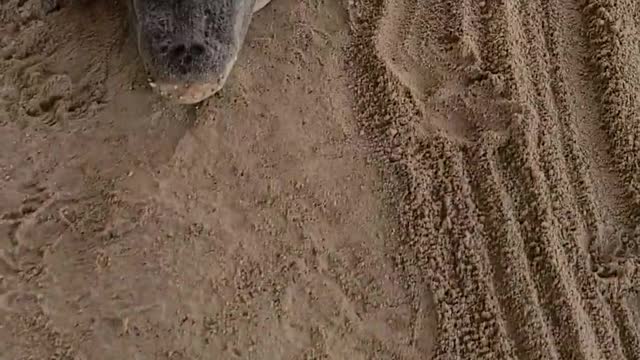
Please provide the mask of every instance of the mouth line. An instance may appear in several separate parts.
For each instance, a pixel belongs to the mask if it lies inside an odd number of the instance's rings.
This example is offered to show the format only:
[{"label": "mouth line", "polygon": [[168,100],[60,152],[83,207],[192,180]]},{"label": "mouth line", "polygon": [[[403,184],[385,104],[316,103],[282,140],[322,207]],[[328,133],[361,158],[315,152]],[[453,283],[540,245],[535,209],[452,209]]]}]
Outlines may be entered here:
[{"label": "mouth line", "polygon": [[212,96],[222,89],[222,84],[218,82],[204,83],[177,84],[169,82],[150,82],[150,85],[153,90],[162,96],[178,103],[183,104],[195,104],[203,101]]}]

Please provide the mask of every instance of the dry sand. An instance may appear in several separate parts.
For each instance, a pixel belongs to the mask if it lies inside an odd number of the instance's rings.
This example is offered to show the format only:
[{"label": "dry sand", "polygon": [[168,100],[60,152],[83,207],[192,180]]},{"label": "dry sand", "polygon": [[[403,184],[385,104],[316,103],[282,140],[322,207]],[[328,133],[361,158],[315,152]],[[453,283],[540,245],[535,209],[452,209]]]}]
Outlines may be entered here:
[{"label": "dry sand", "polygon": [[245,47],[224,91],[197,107],[174,106],[150,93],[125,23],[123,3],[104,0],[83,1],[44,15],[40,0],[1,0],[0,10],[0,359],[627,359],[640,358],[640,2],[631,0],[432,1],[420,0],[275,0],[255,17]]}]

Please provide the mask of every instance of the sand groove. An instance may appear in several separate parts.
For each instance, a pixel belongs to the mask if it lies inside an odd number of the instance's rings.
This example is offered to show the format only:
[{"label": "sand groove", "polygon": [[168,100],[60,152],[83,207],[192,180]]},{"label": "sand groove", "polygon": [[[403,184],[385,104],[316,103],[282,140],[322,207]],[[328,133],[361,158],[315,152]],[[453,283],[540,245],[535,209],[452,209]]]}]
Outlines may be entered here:
[{"label": "sand groove", "polygon": [[[549,124],[549,128],[557,135],[557,154],[565,155],[556,162],[549,163],[561,165],[548,171],[551,184],[557,184],[552,189],[555,194],[554,209],[562,227],[566,229],[567,241],[562,242],[576,278],[578,288],[582,296],[582,305],[588,314],[604,358],[620,358],[620,340],[615,334],[615,327],[607,305],[593,298],[593,294],[601,296],[596,279],[590,272],[587,245],[583,240],[585,232],[597,236],[597,228],[602,225],[603,218],[597,211],[598,207],[592,193],[594,189],[585,162],[591,161],[591,168],[602,169],[602,165],[581,156],[575,129],[576,125],[575,107],[571,107],[569,98],[577,98],[575,89],[567,87],[572,83],[565,74],[566,68],[553,64],[562,64],[564,54],[570,52],[585,53],[579,49],[568,48],[568,41],[563,41],[558,15],[559,11],[559,2],[545,3],[544,9],[532,9],[544,16],[541,20],[545,33],[546,47],[549,58],[545,65],[546,71],[550,77],[550,98],[552,107],[556,112],[556,121]],[[614,195],[619,192],[619,183],[610,181],[608,185],[614,191],[602,190],[607,195],[598,198],[608,203],[614,202],[626,206],[620,198]],[[602,137],[594,136],[588,146],[595,142],[594,147],[600,147]],[[598,121],[596,116],[581,118],[590,121]],[[572,188],[570,184],[578,184],[579,192]],[[565,211],[565,206],[570,206],[572,211]],[[575,12],[575,8],[568,11]],[[563,176],[566,172],[570,176]],[[605,159],[610,163],[611,159]]]},{"label": "sand groove", "polygon": [[[558,359],[559,355],[553,345],[553,339],[548,326],[544,320],[540,305],[539,295],[531,276],[530,267],[525,252],[520,226],[514,217],[513,202],[504,189],[505,183],[496,166],[496,158],[491,147],[481,143],[475,151],[476,156],[468,155],[469,166],[476,162],[474,168],[478,170],[472,174],[472,181],[476,190],[474,197],[480,212],[486,214],[483,224],[488,241],[487,245],[493,255],[491,259],[494,272],[495,287],[501,291],[500,300],[511,329],[511,336],[517,348],[519,358],[529,354],[531,358],[550,359]],[[520,323],[532,324],[530,326],[516,326]]]},{"label": "sand groove", "polygon": [[[454,270],[457,277],[457,285],[461,290],[461,300],[464,304],[464,311],[471,314],[472,323],[462,325],[475,332],[468,334],[469,338],[478,342],[477,344],[466,342],[462,344],[466,354],[479,351],[473,355],[479,357],[489,352],[497,354],[504,358],[512,355],[512,345],[507,336],[507,330],[499,310],[494,287],[491,281],[487,258],[487,251],[484,245],[485,241],[479,230],[478,222],[475,212],[475,205],[471,200],[471,190],[465,170],[463,157],[461,153],[452,150],[451,145],[445,142],[443,146],[445,152],[452,155],[445,159],[443,172],[437,175],[448,180],[433,200],[442,207],[440,235],[447,246],[453,253],[452,263],[457,265]],[[477,335],[487,331],[496,335],[490,339],[484,339]]]},{"label": "sand groove", "polygon": [[638,39],[638,29],[630,11],[636,4],[632,1],[586,1],[582,9],[593,54],[590,58],[600,82],[601,100],[603,107],[603,124],[608,130],[612,148],[621,173],[636,206],[633,212],[633,220],[637,220],[640,187],[639,180],[640,175],[638,171],[639,165],[638,145],[636,140],[640,135],[640,128],[632,125],[638,114],[639,106],[637,97],[635,93],[639,86],[638,81],[640,65],[633,57],[638,55],[638,50],[636,46]]},{"label": "sand groove", "polygon": [[[406,256],[415,258],[436,290],[435,300],[439,319],[437,358],[480,358],[489,354],[498,358],[549,359],[637,359],[639,346],[633,311],[621,286],[631,274],[615,270],[605,286],[601,249],[614,240],[602,229],[613,227],[624,243],[618,251],[625,263],[634,262],[633,219],[637,219],[640,165],[636,140],[640,128],[632,120],[637,116],[638,64],[630,55],[637,55],[635,23],[628,13],[621,12],[623,2],[591,1],[579,12],[579,2],[540,1],[518,2],[508,0],[487,2],[390,0],[356,2],[353,8],[355,56],[352,60],[357,108],[363,125],[388,158],[394,161],[409,181],[403,221],[410,235]],[[590,48],[598,49],[593,66],[598,70],[598,83],[590,73]],[[371,114],[385,114],[386,123],[374,125]],[[598,137],[600,124],[610,121],[606,138]],[[592,101],[600,102],[602,111],[584,105]],[[483,98],[483,108],[476,105],[477,98]],[[487,318],[472,316],[481,311]],[[611,144],[614,156],[607,154]]]}]

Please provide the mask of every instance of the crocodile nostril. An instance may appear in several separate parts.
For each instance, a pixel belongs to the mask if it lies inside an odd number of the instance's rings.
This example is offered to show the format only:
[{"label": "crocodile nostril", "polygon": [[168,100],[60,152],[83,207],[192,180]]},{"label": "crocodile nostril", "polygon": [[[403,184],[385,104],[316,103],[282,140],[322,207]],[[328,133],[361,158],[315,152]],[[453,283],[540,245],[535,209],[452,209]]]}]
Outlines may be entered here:
[{"label": "crocodile nostril", "polygon": [[199,44],[193,44],[190,48],[190,53],[192,56],[197,57],[201,55],[205,52],[205,49],[203,45]]},{"label": "crocodile nostril", "polygon": [[169,46],[167,50],[164,54],[168,70],[172,71],[177,75],[181,77],[189,75],[199,76],[207,60],[207,49],[204,44],[194,41],[185,42],[181,41],[179,42],[175,42]]},{"label": "crocodile nostril", "polygon": [[182,44],[176,45],[171,48],[169,52],[169,56],[173,61],[177,61],[189,64],[195,61],[205,53],[205,49],[203,45],[198,43],[188,45]]}]

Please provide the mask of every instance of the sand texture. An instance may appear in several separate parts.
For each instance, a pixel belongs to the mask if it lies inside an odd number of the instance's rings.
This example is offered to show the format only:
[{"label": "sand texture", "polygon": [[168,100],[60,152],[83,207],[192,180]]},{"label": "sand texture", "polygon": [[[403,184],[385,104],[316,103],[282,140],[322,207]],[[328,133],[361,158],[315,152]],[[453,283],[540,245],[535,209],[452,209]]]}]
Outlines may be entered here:
[{"label": "sand texture", "polygon": [[438,359],[640,360],[640,2],[631,0],[307,0],[275,0],[255,16],[241,55],[224,91],[198,106],[176,106],[151,93],[126,24],[124,4],[109,0],[61,1],[45,0],[1,0],[0,5],[0,359],[137,359]]}]

